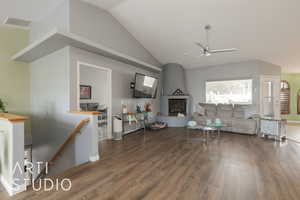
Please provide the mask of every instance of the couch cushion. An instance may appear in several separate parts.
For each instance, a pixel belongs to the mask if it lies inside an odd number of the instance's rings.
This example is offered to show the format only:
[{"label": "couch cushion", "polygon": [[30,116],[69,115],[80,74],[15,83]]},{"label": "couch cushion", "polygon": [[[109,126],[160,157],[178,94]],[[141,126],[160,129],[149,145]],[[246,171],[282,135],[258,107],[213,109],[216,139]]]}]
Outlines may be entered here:
[{"label": "couch cushion", "polygon": [[233,111],[231,110],[218,110],[217,113],[216,117],[218,118],[225,119],[227,119],[225,118],[231,119],[233,115]]},{"label": "couch cushion", "polygon": [[233,115],[233,106],[230,104],[218,104],[217,109],[217,116],[216,116],[217,118],[226,119],[226,118],[231,119]]},{"label": "couch cushion", "polygon": [[196,111],[199,115],[204,116],[205,116],[206,113],[204,112],[206,111],[205,108],[198,104],[197,106],[196,104]]},{"label": "couch cushion", "polygon": [[234,111],[244,111],[250,106],[247,105],[235,104],[234,107]]},{"label": "couch cushion", "polygon": [[245,119],[245,112],[243,111],[234,111],[233,114],[233,118],[240,119]]},{"label": "couch cushion", "polygon": [[198,104],[203,107],[207,110],[212,110],[216,111],[217,107],[216,104],[201,103]]},{"label": "couch cushion", "polygon": [[256,127],[257,125],[255,120],[247,119],[236,119],[232,121],[232,131],[238,133],[255,134],[256,134]]},{"label": "couch cushion", "polygon": [[207,117],[199,115],[199,113],[193,113],[192,118],[193,120],[197,122],[197,124],[201,125],[199,124],[205,124],[207,119]]},{"label": "couch cushion", "polygon": [[233,117],[237,119],[245,119],[245,110],[246,110],[248,106],[244,105],[241,105],[238,104],[234,105]]},{"label": "couch cushion", "polygon": [[220,119],[222,123],[223,124],[224,124],[231,127],[232,125],[232,118],[220,118]]},{"label": "couch cushion", "polygon": [[218,104],[217,109],[219,110],[223,110],[232,111],[233,109],[233,105],[231,104]]},{"label": "couch cushion", "polygon": [[214,104],[199,103],[199,105],[204,108],[205,108],[205,112],[207,117],[211,119],[214,119],[216,115],[217,111],[217,106]]}]

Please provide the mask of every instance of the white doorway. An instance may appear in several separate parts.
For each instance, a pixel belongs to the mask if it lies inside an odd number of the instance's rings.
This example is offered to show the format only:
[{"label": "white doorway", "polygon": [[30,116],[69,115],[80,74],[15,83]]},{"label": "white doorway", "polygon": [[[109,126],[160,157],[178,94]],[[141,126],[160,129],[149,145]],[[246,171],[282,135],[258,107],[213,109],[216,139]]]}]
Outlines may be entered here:
[{"label": "white doorway", "polygon": [[[98,117],[98,135],[99,141],[112,138],[112,102],[112,71],[111,69],[95,65],[78,61],[77,64],[77,75],[78,73],[77,81],[78,79],[77,86],[78,86],[77,93],[77,97],[78,101],[77,105],[79,110],[96,111],[102,112]],[[89,95],[82,95],[82,91],[86,89],[90,92],[85,93]]]},{"label": "white doorway", "polygon": [[281,79],[280,76],[261,76],[260,79],[260,112],[261,116],[268,117],[277,118],[275,119],[280,119],[280,83]]}]

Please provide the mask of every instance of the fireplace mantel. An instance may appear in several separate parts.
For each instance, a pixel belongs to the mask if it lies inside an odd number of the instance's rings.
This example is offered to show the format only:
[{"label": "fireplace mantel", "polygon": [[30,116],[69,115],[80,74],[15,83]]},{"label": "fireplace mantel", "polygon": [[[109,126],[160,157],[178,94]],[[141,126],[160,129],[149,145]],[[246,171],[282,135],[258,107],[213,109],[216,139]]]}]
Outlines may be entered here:
[{"label": "fireplace mantel", "polygon": [[185,96],[181,95],[173,95],[169,96],[164,96],[167,97],[169,99],[189,99],[190,97],[191,96],[183,95]]}]

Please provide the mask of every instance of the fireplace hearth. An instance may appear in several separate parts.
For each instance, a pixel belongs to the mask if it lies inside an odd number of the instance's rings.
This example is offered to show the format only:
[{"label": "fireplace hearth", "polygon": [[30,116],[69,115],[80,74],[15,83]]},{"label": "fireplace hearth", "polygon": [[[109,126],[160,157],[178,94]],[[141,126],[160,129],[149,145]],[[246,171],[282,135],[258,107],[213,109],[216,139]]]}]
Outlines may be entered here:
[{"label": "fireplace hearth", "polygon": [[182,99],[182,98],[180,99],[169,99],[168,102],[169,112],[169,116],[176,116],[180,113],[186,115],[187,115],[187,99]]}]

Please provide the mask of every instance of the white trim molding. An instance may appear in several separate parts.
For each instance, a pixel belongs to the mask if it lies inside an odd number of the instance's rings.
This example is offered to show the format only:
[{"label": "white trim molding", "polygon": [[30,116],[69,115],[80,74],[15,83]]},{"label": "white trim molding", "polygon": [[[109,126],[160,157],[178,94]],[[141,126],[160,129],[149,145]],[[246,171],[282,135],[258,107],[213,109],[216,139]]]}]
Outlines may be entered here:
[{"label": "white trim molding", "polygon": [[107,102],[107,108],[108,106],[107,114],[107,124],[108,122],[107,129],[107,139],[112,139],[112,69],[96,65],[84,62],[78,61],[77,62],[77,107],[79,111],[80,109],[80,66],[82,65],[84,66],[96,68],[107,72],[108,87],[107,96],[108,94]]},{"label": "white trim molding", "polygon": [[12,187],[6,180],[2,175],[0,178],[0,181],[3,186],[6,190],[9,195],[9,196],[13,196],[19,193],[26,191],[27,187],[26,188],[26,184],[23,184],[16,187]]},{"label": "white trim molding", "polygon": [[92,156],[89,158],[90,162],[95,162],[99,160],[100,159],[99,155],[97,156]]}]

